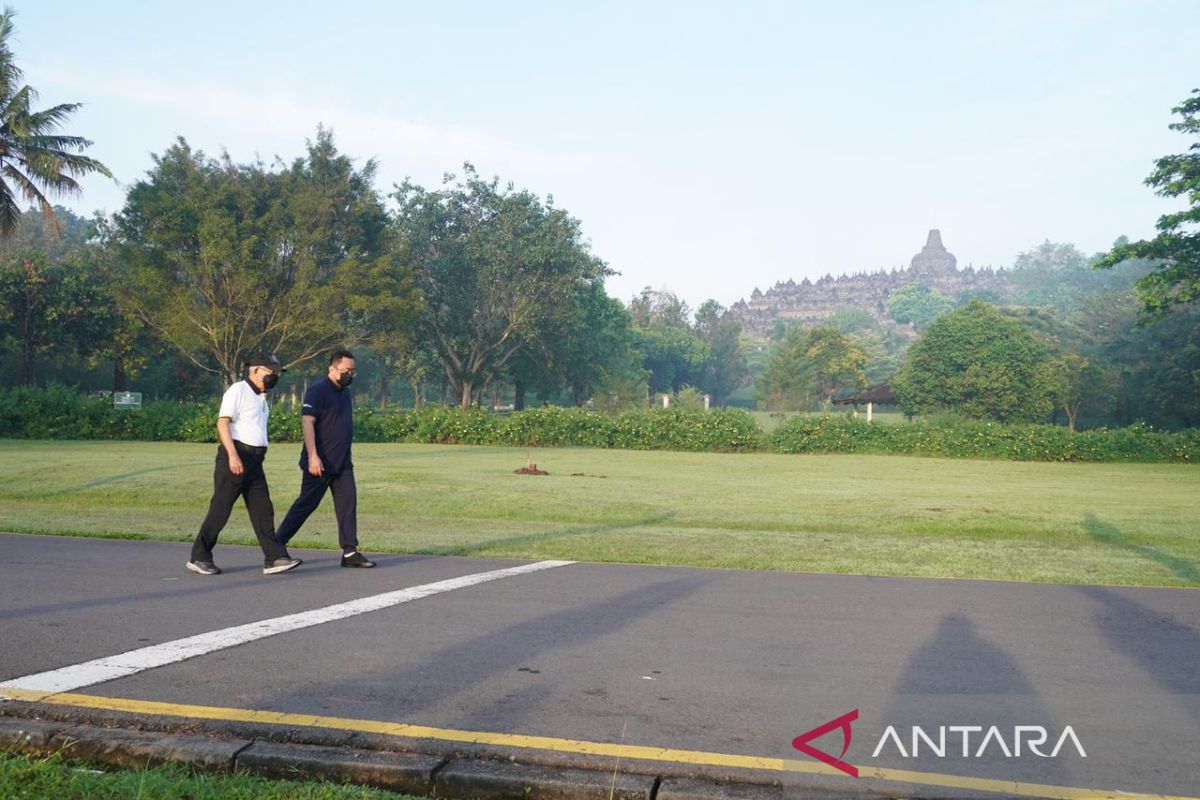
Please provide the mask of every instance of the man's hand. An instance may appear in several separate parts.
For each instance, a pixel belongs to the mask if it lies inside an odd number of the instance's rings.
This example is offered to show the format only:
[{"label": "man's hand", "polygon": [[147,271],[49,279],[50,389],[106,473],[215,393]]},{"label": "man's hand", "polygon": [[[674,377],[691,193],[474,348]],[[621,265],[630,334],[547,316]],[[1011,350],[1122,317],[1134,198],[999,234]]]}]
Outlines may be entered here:
[{"label": "man's hand", "polygon": [[229,466],[230,472],[234,475],[242,475],[244,471],[243,463],[238,455],[234,454],[229,457]]},{"label": "man's hand", "polygon": [[310,453],[308,460],[308,473],[315,477],[321,477],[323,474],[323,464],[319,456]]}]

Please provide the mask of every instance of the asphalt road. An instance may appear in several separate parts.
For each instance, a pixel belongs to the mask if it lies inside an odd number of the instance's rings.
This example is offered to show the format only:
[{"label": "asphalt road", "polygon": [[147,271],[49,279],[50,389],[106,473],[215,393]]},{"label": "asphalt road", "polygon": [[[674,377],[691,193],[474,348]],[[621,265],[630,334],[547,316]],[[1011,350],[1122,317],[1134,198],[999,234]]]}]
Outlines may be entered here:
[{"label": "asphalt road", "polygon": [[[808,760],[790,746],[794,737],[856,709],[847,760],[863,770],[875,768],[1145,793],[1200,796],[1200,591],[790,574],[596,564],[572,564],[460,589],[236,646],[77,690],[91,695],[411,723],[438,727]],[[341,569],[331,551],[292,551],[306,562],[289,575],[262,576],[257,549],[219,545],[216,557],[226,574],[209,578],[186,572],[187,544],[0,534],[0,682],[224,628],[521,563],[501,560],[383,555],[374,571]],[[992,725],[1011,753],[1019,725],[1046,728],[1048,753],[1068,725],[1077,737],[1052,758],[1028,752],[1008,756],[994,739],[976,753]],[[915,725],[936,741],[942,726],[980,726],[966,733],[949,730],[944,757],[924,745],[915,759],[884,734],[890,726],[908,751]],[[835,757],[842,749],[840,730],[812,742]]]}]

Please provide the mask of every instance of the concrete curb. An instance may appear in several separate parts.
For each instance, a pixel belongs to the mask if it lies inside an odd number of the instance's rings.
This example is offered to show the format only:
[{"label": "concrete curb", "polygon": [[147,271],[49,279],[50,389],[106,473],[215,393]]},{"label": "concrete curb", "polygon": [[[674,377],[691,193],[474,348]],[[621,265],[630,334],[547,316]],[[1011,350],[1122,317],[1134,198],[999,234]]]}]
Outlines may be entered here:
[{"label": "concrete curb", "polygon": [[[247,771],[274,778],[299,779],[322,778],[336,782],[367,785],[413,795],[456,800],[796,800],[909,797],[912,787],[873,785],[847,788],[830,786],[835,780],[806,775],[785,785],[777,774],[726,771],[655,762],[622,761],[615,770],[612,760],[524,751],[452,746],[443,742],[275,726],[144,717],[118,712],[100,712],[10,700],[0,705],[0,749],[34,755],[61,753],[68,758],[135,768],[178,762],[203,771]],[[921,797],[957,797],[962,794],[922,793]]]},{"label": "concrete curb", "polygon": [[435,772],[446,764],[445,759],[431,756],[320,746],[254,742],[237,756],[236,767],[274,778],[294,779],[301,778],[323,778],[336,781],[363,784],[419,796],[433,794]]}]

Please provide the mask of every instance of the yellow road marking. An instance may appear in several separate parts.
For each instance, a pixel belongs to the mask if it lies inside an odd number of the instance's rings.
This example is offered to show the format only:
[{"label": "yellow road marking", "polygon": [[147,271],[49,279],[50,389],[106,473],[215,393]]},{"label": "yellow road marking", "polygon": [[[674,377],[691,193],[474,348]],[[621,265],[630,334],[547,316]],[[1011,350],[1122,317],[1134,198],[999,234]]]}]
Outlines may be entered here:
[{"label": "yellow road marking", "polygon": [[[0,691],[0,697],[72,707],[186,718],[259,723],[381,734],[394,736],[620,758],[712,766],[838,776],[852,780],[832,767],[807,761],[558,738],[440,728],[418,725],[337,717],[158,702],[68,693],[52,693],[6,688]],[[1200,800],[1196,798],[1018,782],[887,768],[860,767],[860,776],[900,783],[997,793],[1014,796],[1068,800],[1090,800],[1138,797],[1147,800]]]}]

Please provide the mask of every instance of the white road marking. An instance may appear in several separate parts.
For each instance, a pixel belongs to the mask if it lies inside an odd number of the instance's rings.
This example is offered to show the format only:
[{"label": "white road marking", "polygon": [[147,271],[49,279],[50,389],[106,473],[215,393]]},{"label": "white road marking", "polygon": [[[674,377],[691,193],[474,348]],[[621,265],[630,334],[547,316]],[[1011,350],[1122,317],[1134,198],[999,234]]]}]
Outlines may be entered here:
[{"label": "white road marking", "polygon": [[505,578],[568,565],[576,562],[548,560],[519,566],[473,574],[371,596],[330,606],[218,630],[57,669],[0,682],[0,694],[6,688],[52,693],[72,691],[260,639],[386,608],[438,594]]}]

